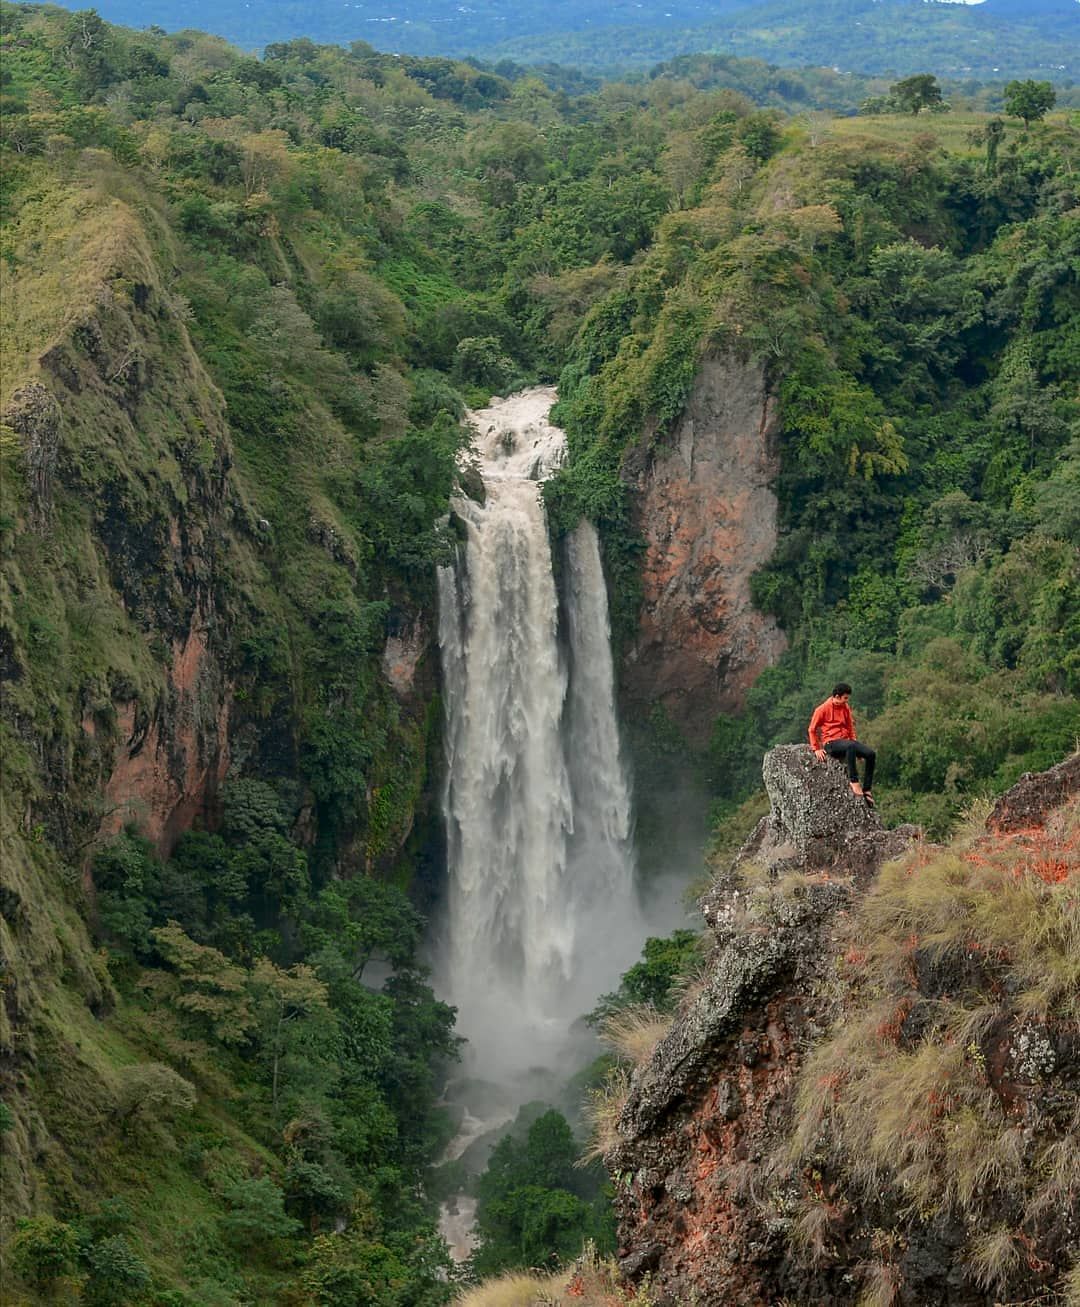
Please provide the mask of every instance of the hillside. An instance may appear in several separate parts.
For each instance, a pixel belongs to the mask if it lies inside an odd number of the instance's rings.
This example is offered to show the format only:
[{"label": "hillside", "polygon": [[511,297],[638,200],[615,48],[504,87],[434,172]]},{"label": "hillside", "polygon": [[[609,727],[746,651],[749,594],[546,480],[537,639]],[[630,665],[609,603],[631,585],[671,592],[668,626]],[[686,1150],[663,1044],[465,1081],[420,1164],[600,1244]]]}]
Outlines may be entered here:
[{"label": "hillside", "polygon": [[1077,77],[1076,49],[1080,31],[1080,9],[1063,1],[1038,10],[987,1],[979,5],[898,0],[831,0],[810,4],[802,0],[766,0],[718,14],[716,6],[702,6],[683,23],[671,6],[662,6],[664,21],[631,25],[592,25],[587,33],[573,29],[507,37],[497,45],[480,47],[488,57],[507,57],[528,63],[549,59],[590,69],[638,67],[687,53],[703,51],[758,58],[781,67],[811,63],[850,74],[903,76],[931,68],[949,78],[991,81],[1001,77],[1054,77],[1068,83]]},{"label": "hillside", "polygon": [[434,633],[435,565],[450,559],[461,528],[448,513],[465,408],[525,384],[558,379],[571,463],[545,490],[556,539],[586,516],[600,527],[637,791],[639,860],[645,877],[696,861],[710,803],[718,846],[742,839],[768,745],[801,737],[809,709],[839,675],[853,680],[859,725],[880,750],[881,812],[943,835],[970,802],[1066,755],[1079,729],[1077,130],[1062,113],[1025,128],[982,113],[790,118],[724,86],[673,76],[571,96],[532,77],[295,40],[256,60],[208,34],[123,31],[83,12],[2,5],[3,488],[0,671],[3,675],[3,1238],[6,1299],[102,1302],[439,1304],[452,1292],[435,1223],[436,1161],[454,1128],[439,1099],[458,1042],[423,968],[426,922],[443,892],[441,689]]},{"label": "hillside", "polygon": [[360,39],[401,53],[509,58],[528,63],[554,61],[591,69],[623,70],[643,67],[677,55],[706,51],[758,58],[780,66],[816,64],[850,73],[904,75],[932,68],[941,75],[992,80],[1026,76],[1076,80],[1080,13],[1074,0],[1043,0],[1037,5],[991,0],[972,6],[911,0],[735,0],[642,0],[555,1],[544,6],[487,0],[461,6],[446,0],[400,0],[396,3],[346,5],[290,0],[227,0],[221,5],[178,5],[171,0],[105,0],[99,10],[106,19],[139,27],[155,24],[171,31],[189,27],[210,29],[250,50],[299,37],[344,44]]},{"label": "hillside", "polygon": [[1024,780],[988,812],[975,812],[947,846],[927,845],[911,827],[886,833],[848,794],[841,773],[817,766],[801,746],[785,746],[764,760],[771,811],[731,866],[718,859],[716,879],[702,901],[711,955],[703,974],[625,1085],[609,1085],[602,1145],[619,1184],[621,1269],[659,1303],[703,1302],[751,1307],[774,1301],[977,1305],[1048,1297],[1071,1306],[1080,1298],[1075,1219],[1080,1206],[1080,1175],[1073,1139],[1079,1102],[1074,1017],[1079,991],[1075,893],[1080,756]]}]

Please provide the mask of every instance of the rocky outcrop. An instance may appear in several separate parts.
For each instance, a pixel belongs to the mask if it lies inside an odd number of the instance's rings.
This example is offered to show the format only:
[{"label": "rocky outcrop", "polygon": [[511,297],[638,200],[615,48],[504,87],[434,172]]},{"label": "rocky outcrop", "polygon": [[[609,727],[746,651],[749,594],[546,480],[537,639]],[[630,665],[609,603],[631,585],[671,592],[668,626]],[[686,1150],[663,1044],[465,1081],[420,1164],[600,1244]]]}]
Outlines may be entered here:
[{"label": "rocky outcrop", "polygon": [[[775,1300],[763,1288],[772,1265],[785,1254],[768,1219],[744,1192],[774,1141],[776,1127],[787,1112],[805,1048],[828,1026],[831,1016],[829,935],[836,918],[850,909],[858,885],[920,833],[914,827],[886,832],[875,812],[850,792],[843,766],[833,760],[819,764],[807,746],[782,746],[767,754],[763,770],[771,807],[733,862],[701,900],[700,907],[715,941],[706,983],[635,1077],[618,1123],[619,1143],[606,1161],[622,1184],[617,1193],[623,1271],[631,1279],[650,1272],[664,1303],[745,1304],[760,1307]],[[774,892],[768,888],[790,871],[804,874],[795,884]],[[750,887],[754,874],[764,879],[760,893]]]},{"label": "rocky outcrop", "polygon": [[[937,857],[946,886],[959,865],[977,877],[1005,856],[1004,884],[1029,873],[1052,885],[1075,873],[1076,756],[1042,776],[1027,776],[997,805],[986,835],[947,851],[920,843],[917,827],[885,831],[876,815],[851,794],[839,764],[818,764],[804,745],[772,750],[763,767],[772,809],[700,904],[715,944],[704,982],[632,1080],[606,1163],[614,1178],[622,1273],[632,1283],[649,1276],[650,1300],[664,1307],[769,1307],[780,1302],[854,1304],[872,1301],[908,1307],[985,1307],[996,1301],[1041,1301],[1067,1268],[1080,1217],[1044,1195],[1077,1193],[1075,1171],[1057,1166],[1071,1146],[1080,1079],[1080,1043],[1071,1022],[1036,1020],[1016,1001],[1006,953],[998,959],[961,929],[952,951],[897,926],[902,993],[884,992],[859,976],[868,956],[850,923],[860,920],[862,893],[886,860],[904,857],[888,874],[889,893],[900,896]],[[908,1065],[943,1008],[956,994],[988,1016],[966,1048],[975,1109],[1000,1118],[1001,1149],[1019,1149],[1016,1175],[1031,1178],[1031,1196],[978,1191],[983,1208],[962,1218],[942,1203],[913,1210],[910,1193],[879,1164],[872,1186],[851,1179],[871,1165],[829,1134],[834,1088],[818,1085],[824,1133],[814,1133],[809,1159],[792,1147],[807,1058],[818,1045],[845,1048],[855,1021],[867,1042],[848,1075],[881,1047],[892,1057],[886,1080]],[[946,1083],[910,1128],[933,1129],[943,1113],[957,1112],[955,1130],[970,1122],[950,1098]],[[979,1269],[990,1239],[1009,1229],[997,1293]]]},{"label": "rocky outcrop", "polygon": [[[116,723],[119,738],[104,790],[104,806],[99,838],[114,834],[134,822],[166,857],[178,837],[198,818],[211,818],[230,760],[229,721],[232,694],[219,656],[208,645],[206,614],[199,614],[186,634],[173,643],[164,692],[146,706],[134,700],[117,704]],[[93,717],[83,722],[84,731],[95,734]]]},{"label": "rocky outcrop", "polygon": [[[788,745],[772,749],[763,760],[763,778],[770,803],[770,812],[763,817],[738,855],[733,871],[752,861],[768,870],[774,878],[788,871],[818,871],[850,876],[863,885],[883,862],[898,855],[914,839],[921,838],[920,828],[908,825],[885,831],[875,810],[851,792],[843,764],[832,758],[821,764],[807,745]],[[711,898],[706,896],[706,912]]]},{"label": "rocky outcrop", "polygon": [[1003,833],[1041,826],[1050,812],[1080,792],[1080,751],[1044,773],[1027,773],[1004,795],[997,801],[988,818],[987,825],[991,831]]},{"label": "rocky outcrop", "polygon": [[771,485],[778,471],[776,411],[761,366],[726,355],[705,359],[678,426],[660,442],[644,443],[629,455],[623,471],[634,492],[634,514],[646,545],[641,570],[644,600],[637,635],[623,662],[623,684],[630,699],[642,705],[660,702],[691,738],[699,738],[719,711],[736,710],[759,672],[779,656],[785,640],[775,622],[752,607],[749,584],[751,574],[771,557],[777,538],[777,501]]}]

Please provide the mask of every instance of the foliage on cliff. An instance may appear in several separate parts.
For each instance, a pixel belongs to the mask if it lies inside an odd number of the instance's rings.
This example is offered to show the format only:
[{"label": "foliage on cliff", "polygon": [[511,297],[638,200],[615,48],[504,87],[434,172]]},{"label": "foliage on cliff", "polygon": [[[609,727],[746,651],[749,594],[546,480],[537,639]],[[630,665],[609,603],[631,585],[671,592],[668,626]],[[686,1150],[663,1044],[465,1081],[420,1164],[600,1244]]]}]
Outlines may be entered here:
[{"label": "foliage on cliff", "polygon": [[880,749],[891,816],[914,816],[942,830],[967,793],[1008,784],[1023,768],[1047,766],[1069,746],[1077,729],[1080,545],[1075,522],[1078,410],[1076,161],[1080,136],[1061,122],[991,141],[976,120],[948,117],[905,124],[846,121],[815,138],[814,129],[735,109],[667,135],[665,158],[677,202],[632,273],[587,312],[561,377],[561,415],[574,459],[548,493],[558,521],[585,511],[604,527],[618,630],[630,640],[636,619],[635,540],[621,467],[640,441],[661,442],[678,417],[703,353],[747,352],[766,363],[781,408],[781,539],[772,562],[754,579],[755,601],[778,618],[792,640],[790,653],[753,688],[742,716],[718,720],[705,766],[716,794],[730,802],[756,786],[761,753],[772,741],[801,738],[811,709],[840,677],[855,683],[861,728]]}]

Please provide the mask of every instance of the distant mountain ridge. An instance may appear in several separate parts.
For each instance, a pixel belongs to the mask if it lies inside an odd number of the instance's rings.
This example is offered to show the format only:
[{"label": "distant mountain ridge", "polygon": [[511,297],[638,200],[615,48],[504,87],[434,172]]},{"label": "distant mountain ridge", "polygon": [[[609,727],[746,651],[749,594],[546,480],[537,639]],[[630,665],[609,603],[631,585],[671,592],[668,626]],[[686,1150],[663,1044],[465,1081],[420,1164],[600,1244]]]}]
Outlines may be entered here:
[{"label": "distant mountain ridge", "polygon": [[1080,76],[1080,4],[1075,0],[988,0],[971,5],[935,0],[600,0],[550,0],[542,5],[528,0],[472,0],[471,5],[445,0],[232,0],[101,0],[98,9],[107,20],[137,27],[198,28],[211,31],[249,50],[300,37],[345,45],[357,40],[400,53],[506,57],[526,62],[560,61],[595,70],[641,67],[686,53],[713,51],[763,59],[779,66],[818,64],[853,72],[902,75],[920,70],[984,80],[1022,76],[1048,76],[1063,82]]}]

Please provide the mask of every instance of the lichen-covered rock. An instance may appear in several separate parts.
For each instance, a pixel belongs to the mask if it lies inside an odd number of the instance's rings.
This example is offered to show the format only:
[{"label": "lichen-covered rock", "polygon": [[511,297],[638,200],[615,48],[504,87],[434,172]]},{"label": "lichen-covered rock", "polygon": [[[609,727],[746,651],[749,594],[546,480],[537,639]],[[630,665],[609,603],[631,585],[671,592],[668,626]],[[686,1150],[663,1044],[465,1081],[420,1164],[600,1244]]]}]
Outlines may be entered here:
[{"label": "lichen-covered rock", "polygon": [[[744,918],[742,926],[718,952],[706,984],[688,1010],[659,1043],[651,1059],[634,1081],[618,1129],[627,1140],[636,1139],[659,1121],[699,1078],[721,1040],[741,1029],[745,1013],[771,992],[779,978],[788,983],[809,979],[807,962],[812,966],[818,927],[848,901],[850,891],[837,883],[811,885],[790,898],[778,897],[769,903],[767,911]],[[733,912],[738,911],[739,895],[737,889],[729,902]]]},{"label": "lichen-covered rock", "polygon": [[[785,745],[769,750],[763,762],[763,777],[770,802],[770,811],[759,823],[734,860],[733,874],[750,862],[767,870],[774,878],[791,871],[826,872],[841,876],[853,876],[858,884],[865,884],[884,862],[899,855],[915,839],[922,838],[920,829],[910,824],[886,831],[874,809],[851,791],[844,766],[835,759],[819,762],[808,745]],[[700,903],[707,924],[715,928],[728,898],[729,878],[723,876]]]},{"label": "lichen-covered rock", "polygon": [[1050,770],[1040,773],[1025,773],[1013,787],[997,801],[988,818],[987,825],[990,830],[1001,833],[1020,830],[1043,824],[1049,812],[1080,792],[1080,750]]}]

